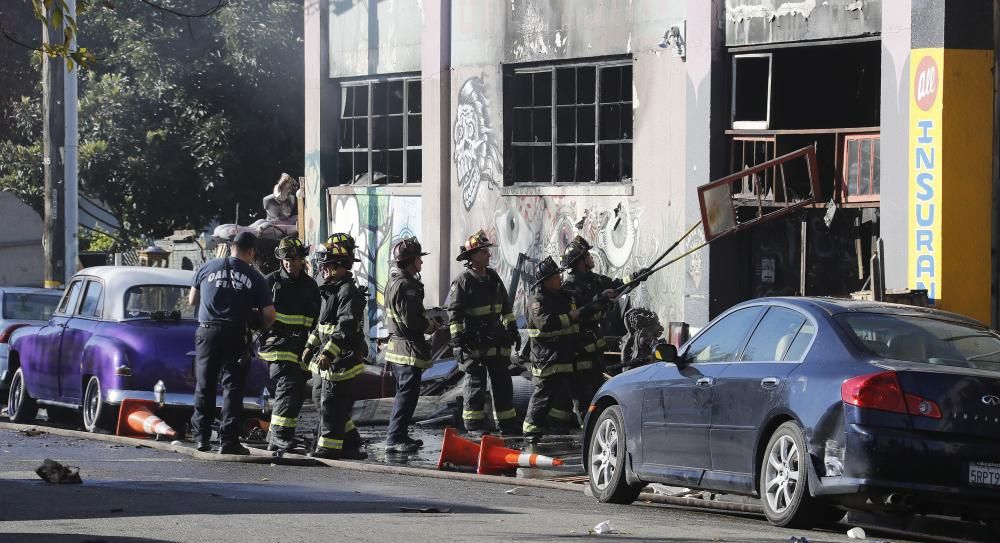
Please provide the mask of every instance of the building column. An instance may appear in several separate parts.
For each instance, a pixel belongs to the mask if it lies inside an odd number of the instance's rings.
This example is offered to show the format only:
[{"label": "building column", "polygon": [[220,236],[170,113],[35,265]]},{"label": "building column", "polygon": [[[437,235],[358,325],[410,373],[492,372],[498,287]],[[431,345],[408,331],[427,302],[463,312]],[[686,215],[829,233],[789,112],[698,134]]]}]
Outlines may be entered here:
[{"label": "building column", "polygon": [[426,252],[430,253],[424,263],[422,274],[426,290],[425,303],[429,306],[443,304],[448,292],[450,281],[449,273],[453,256],[450,234],[451,226],[450,183],[450,127],[451,1],[447,0],[424,0],[421,57],[422,152],[423,157],[421,242]]},{"label": "building column", "polygon": [[305,184],[302,188],[305,194],[304,219],[305,243],[309,245],[323,242],[327,235],[327,199],[326,188],[331,185],[336,177],[336,161],[337,153],[335,137],[337,133],[338,104],[339,100],[336,86],[329,80],[329,29],[330,17],[329,0],[304,0],[304,79],[305,87],[304,130],[304,172]]},{"label": "building column", "polygon": [[879,167],[881,183],[879,233],[884,242],[887,255],[897,255],[885,259],[885,285],[889,288],[905,288],[908,283],[908,259],[906,253],[909,232],[908,223],[910,210],[909,199],[909,96],[911,33],[911,0],[897,0],[882,4],[880,112],[880,134]]},{"label": "building column", "polygon": [[991,223],[993,108],[993,6],[991,0],[965,0],[959,2],[940,0],[913,0],[911,12],[911,43],[908,98],[909,108],[908,133],[909,167],[907,252],[907,263],[908,287],[926,289],[935,307],[963,314],[989,323],[991,300]]}]

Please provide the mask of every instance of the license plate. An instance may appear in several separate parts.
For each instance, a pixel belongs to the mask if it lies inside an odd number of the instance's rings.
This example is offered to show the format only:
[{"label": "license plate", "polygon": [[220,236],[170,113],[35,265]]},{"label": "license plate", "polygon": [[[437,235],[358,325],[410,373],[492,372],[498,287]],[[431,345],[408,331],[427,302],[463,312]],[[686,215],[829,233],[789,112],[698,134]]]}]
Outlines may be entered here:
[{"label": "license plate", "polygon": [[988,486],[1000,487],[1000,463],[978,462],[971,462],[969,466],[969,484]]}]

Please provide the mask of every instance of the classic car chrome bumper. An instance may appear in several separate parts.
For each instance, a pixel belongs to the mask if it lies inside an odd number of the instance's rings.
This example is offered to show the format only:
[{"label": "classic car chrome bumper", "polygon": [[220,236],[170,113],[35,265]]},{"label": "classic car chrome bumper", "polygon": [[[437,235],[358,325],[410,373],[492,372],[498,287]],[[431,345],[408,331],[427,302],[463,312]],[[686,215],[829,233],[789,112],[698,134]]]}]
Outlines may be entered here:
[{"label": "classic car chrome bumper", "polygon": [[[106,402],[110,404],[119,404],[125,399],[136,399],[153,401],[157,401],[156,394],[152,391],[111,389],[107,391],[106,398]],[[168,407],[193,407],[193,394],[189,393],[172,393],[168,392],[164,394],[164,405]],[[263,397],[244,397],[243,405],[246,410],[265,410],[267,399]],[[216,396],[216,405],[221,407],[223,399],[222,396]]]}]

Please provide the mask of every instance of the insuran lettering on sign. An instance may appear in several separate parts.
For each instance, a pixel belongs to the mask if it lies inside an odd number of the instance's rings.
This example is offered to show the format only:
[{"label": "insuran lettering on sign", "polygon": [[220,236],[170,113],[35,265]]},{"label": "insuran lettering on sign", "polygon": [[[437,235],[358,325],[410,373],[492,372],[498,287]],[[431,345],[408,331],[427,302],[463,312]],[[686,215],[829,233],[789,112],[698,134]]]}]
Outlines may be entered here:
[{"label": "insuran lettering on sign", "polygon": [[936,212],[934,200],[937,180],[935,176],[936,145],[933,133],[935,128],[933,119],[924,119],[917,122],[919,129],[916,136],[915,161],[917,192],[914,204],[917,228],[915,232],[916,270],[917,288],[927,289],[929,299],[937,299],[936,292],[935,260],[933,226],[936,219]]}]

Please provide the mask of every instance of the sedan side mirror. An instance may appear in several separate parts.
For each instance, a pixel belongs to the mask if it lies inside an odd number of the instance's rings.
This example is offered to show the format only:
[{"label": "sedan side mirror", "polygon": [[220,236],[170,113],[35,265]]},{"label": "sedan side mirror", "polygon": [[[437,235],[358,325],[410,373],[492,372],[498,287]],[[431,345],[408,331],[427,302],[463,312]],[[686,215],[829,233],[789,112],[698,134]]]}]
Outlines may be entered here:
[{"label": "sedan side mirror", "polygon": [[657,360],[670,363],[679,363],[677,348],[672,344],[664,342],[657,344],[654,348],[654,355]]}]

